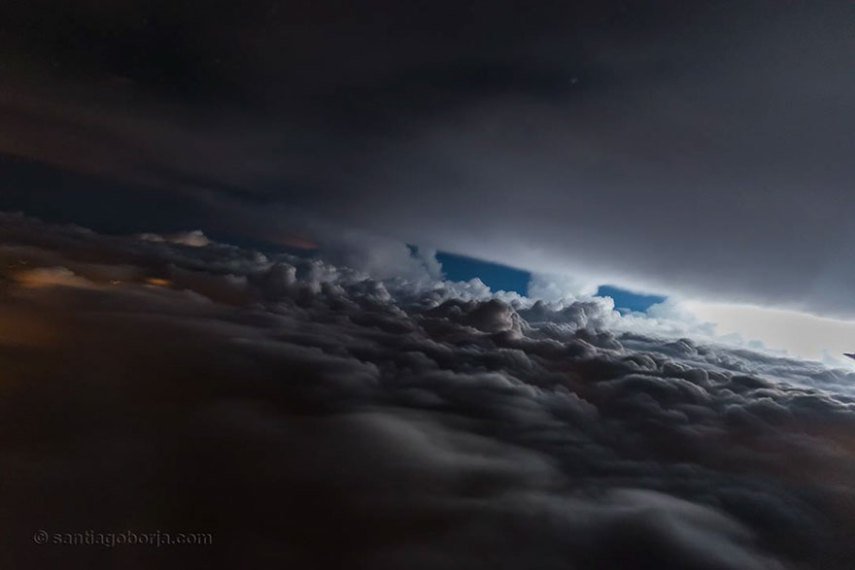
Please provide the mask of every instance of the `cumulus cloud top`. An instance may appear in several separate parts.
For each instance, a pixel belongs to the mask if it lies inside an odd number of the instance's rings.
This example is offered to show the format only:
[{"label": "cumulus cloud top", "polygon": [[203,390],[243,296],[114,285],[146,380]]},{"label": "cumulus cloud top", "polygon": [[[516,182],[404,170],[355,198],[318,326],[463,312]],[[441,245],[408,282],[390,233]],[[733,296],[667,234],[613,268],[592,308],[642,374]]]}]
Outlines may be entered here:
[{"label": "cumulus cloud top", "polygon": [[[9,317],[0,324],[0,361],[5,371],[0,411],[4,517],[0,527],[9,541],[3,554],[10,567],[67,567],[70,561],[91,567],[112,564],[170,567],[436,568],[719,569],[848,568],[855,553],[850,539],[855,527],[855,401],[848,388],[855,376],[813,363],[713,345],[661,332],[614,328],[616,313],[606,299],[548,303],[491,294],[475,285],[393,279],[375,280],[347,267],[284,255],[265,255],[216,242],[195,249],[167,241],[101,236],[78,228],[49,226],[26,217],[0,217],[0,310]],[[32,531],[121,528],[212,531],[215,545],[206,549],[54,549],[32,545]]]}]

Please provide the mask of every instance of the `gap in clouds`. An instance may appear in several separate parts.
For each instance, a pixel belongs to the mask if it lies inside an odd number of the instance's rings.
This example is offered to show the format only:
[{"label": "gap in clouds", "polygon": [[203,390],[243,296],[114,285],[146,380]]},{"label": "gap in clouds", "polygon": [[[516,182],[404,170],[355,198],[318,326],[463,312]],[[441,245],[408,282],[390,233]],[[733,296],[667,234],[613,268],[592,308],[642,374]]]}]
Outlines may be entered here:
[{"label": "gap in clouds", "polygon": [[686,301],[684,304],[687,310],[700,319],[716,323],[718,334],[732,337],[738,342],[750,339],[760,340],[768,349],[785,351],[789,355],[805,359],[821,361],[833,366],[852,367],[852,362],[843,356],[843,352],[852,352],[855,347],[855,321],[827,318],[792,310],[744,305],[695,301]]},{"label": "gap in clouds", "polygon": [[[523,296],[531,296],[530,286],[532,278],[532,272],[467,256],[459,255],[444,251],[438,251],[435,257],[442,267],[443,276],[450,281],[467,281],[477,278],[493,291],[515,292]],[[598,286],[594,295],[598,297],[609,297],[613,299],[616,310],[623,314],[632,312],[645,313],[651,306],[664,302],[667,297],[660,295],[638,293],[612,284],[603,284]]]},{"label": "gap in clouds", "polygon": [[449,281],[468,281],[475,278],[479,279],[493,291],[503,291],[514,292],[525,296],[528,292],[528,286],[531,279],[531,272],[466,256],[458,255],[443,251],[438,251],[436,257],[442,266],[443,273]]},{"label": "gap in clouds", "polygon": [[597,296],[610,297],[614,300],[616,310],[622,313],[635,312],[645,312],[654,305],[662,303],[666,301],[666,297],[661,295],[641,294],[637,293],[611,285],[601,285],[597,291]]}]

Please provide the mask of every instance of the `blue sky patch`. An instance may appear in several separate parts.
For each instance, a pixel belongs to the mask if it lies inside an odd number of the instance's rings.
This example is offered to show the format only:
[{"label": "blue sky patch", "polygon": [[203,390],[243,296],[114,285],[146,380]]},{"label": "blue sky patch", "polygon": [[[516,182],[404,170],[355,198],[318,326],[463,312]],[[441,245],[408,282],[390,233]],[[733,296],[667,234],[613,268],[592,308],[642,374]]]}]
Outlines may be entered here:
[{"label": "blue sky patch", "polygon": [[442,264],[442,270],[447,280],[454,281],[468,281],[474,278],[478,278],[495,292],[500,290],[517,292],[521,295],[526,295],[528,288],[528,284],[531,278],[530,272],[472,258],[439,251],[436,255],[437,260]]},{"label": "blue sky patch", "polygon": [[[495,292],[500,290],[517,292],[521,295],[526,295],[531,277],[530,272],[465,256],[458,255],[440,251],[436,255],[437,260],[441,263],[444,277],[451,281],[468,281],[477,277]],[[596,292],[597,296],[608,296],[614,300],[616,309],[623,313],[632,312],[645,312],[650,306],[665,301],[666,297],[658,295],[640,294],[612,285],[601,285]]]},{"label": "blue sky patch", "polygon": [[601,285],[598,289],[596,294],[599,296],[606,296],[610,297],[614,300],[616,309],[623,313],[628,312],[645,312],[650,306],[665,301],[665,297],[657,295],[646,295],[636,293],[610,285]]}]

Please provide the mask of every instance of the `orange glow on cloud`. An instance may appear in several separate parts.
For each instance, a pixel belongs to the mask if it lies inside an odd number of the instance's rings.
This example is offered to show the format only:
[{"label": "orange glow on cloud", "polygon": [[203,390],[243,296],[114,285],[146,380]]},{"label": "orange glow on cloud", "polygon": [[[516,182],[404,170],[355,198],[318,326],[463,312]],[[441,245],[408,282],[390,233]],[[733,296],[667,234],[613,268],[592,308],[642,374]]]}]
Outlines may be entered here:
[{"label": "orange glow on cloud", "polygon": [[318,249],[319,245],[308,238],[297,235],[287,235],[279,238],[277,241],[280,245],[296,249],[305,250],[311,250]]},{"label": "orange glow on cloud", "polygon": [[22,286],[28,288],[35,288],[55,286],[78,287],[90,287],[94,284],[86,279],[77,275],[65,267],[41,267],[18,272],[14,274],[15,281]]}]

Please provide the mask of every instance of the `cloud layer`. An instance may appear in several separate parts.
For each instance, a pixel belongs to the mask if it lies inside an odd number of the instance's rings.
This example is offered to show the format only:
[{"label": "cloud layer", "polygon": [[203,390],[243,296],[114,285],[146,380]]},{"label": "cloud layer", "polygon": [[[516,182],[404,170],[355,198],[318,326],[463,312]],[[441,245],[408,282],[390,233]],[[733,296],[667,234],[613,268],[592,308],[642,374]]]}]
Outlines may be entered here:
[{"label": "cloud layer", "polygon": [[[4,215],[0,221],[2,280],[0,342],[4,397],[0,401],[4,565],[11,567],[126,566],[190,567],[517,568],[712,569],[848,568],[854,552],[855,400],[849,393],[853,375],[805,362],[701,344],[685,338],[609,330],[615,314],[605,299],[556,304],[496,296],[470,285],[392,278],[382,281],[317,260],[265,255],[223,244],[101,236],[79,228],[50,226],[27,218]],[[60,532],[90,529],[212,532],[215,544],[207,548],[75,547],[35,546],[30,537],[37,528]]]}]

